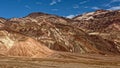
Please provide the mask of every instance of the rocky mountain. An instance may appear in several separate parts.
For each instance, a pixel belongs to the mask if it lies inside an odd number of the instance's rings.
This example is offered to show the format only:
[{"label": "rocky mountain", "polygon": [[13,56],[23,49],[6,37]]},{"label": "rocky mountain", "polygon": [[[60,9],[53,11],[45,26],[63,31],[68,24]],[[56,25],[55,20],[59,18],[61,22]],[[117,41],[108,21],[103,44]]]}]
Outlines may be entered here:
[{"label": "rocky mountain", "polygon": [[2,54],[6,56],[21,56],[34,57],[35,55],[39,55],[39,57],[45,57],[49,56],[55,52],[53,51],[48,48],[43,44],[39,42],[38,42],[35,40],[29,37],[27,37],[18,33],[10,31],[11,32],[4,30],[0,30],[0,54]]},{"label": "rocky mountain", "polygon": [[83,15],[79,15],[73,18],[75,20],[79,21],[78,23],[74,23],[74,25],[78,26],[78,27],[86,32],[90,35],[95,35],[100,36],[105,39],[111,41],[115,42],[113,43],[117,45],[117,48],[120,48],[120,10],[113,10],[115,11],[111,10],[112,11],[104,10],[97,10],[97,11],[84,14]]},{"label": "rocky mountain", "polygon": [[3,23],[7,20],[5,18],[0,17],[0,23]]},{"label": "rocky mountain", "polygon": [[49,14],[38,12],[32,13],[22,18],[15,18],[7,19],[0,17],[0,68],[51,68],[81,68],[79,67],[86,68],[120,68],[120,11],[118,10],[113,11],[101,10],[96,10],[98,11],[88,13],[81,15],[79,15],[72,19],[70,19]]},{"label": "rocky mountain", "polygon": [[[20,53],[20,54],[20,56],[23,51],[20,52],[19,50],[19,48],[27,49],[25,51],[26,54],[28,50],[32,50],[31,51],[29,51],[34,53],[34,51],[36,52],[35,48],[34,50],[34,46],[37,47],[37,44],[38,46],[44,44],[42,45],[47,46],[46,50],[48,50],[49,53],[50,49],[53,50],[65,52],[79,53],[82,54],[90,53],[93,54],[119,54],[119,48],[116,47],[119,47],[112,42],[113,41],[106,40],[99,36],[92,36],[87,33],[80,28],[75,25],[74,27],[74,22],[80,22],[78,21],[72,20],[57,16],[43,13],[32,13],[27,16],[22,18],[15,18],[7,19],[7,20],[3,18],[0,19],[1,21],[1,26],[0,28],[2,32],[0,33],[5,33],[5,36],[1,36],[0,38],[2,43],[1,47],[4,44],[6,45],[2,48],[6,50],[6,48],[5,46],[8,46],[9,48],[9,45],[14,46],[14,48],[12,48],[10,52],[12,52],[13,49],[13,54],[11,55],[19,55],[19,54],[14,53],[17,49]],[[21,42],[17,42],[13,40],[14,38],[14,36],[10,36],[9,38],[9,35],[13,35],[15,34],[10,34],[11,32],[14,33],[16,33],[15,36],[18,35],[18,37],[22,37],[20,36],[22,35],[26,37],[28,37],[28,40]],[[7,37],[9,40],[3,42],[3,39]],[[43,52],[45,47],[40,46],[43,48]],[[12,40],[12,42],[8,41],[11,40]],[[12,45],[10,44],[8,43],[12,43],[12,44]],[[41,43],[39,44],[38,44],[38,42]],[[16,43],[13,44],[13,43],[14,42]],[[31,48],[32,46],[33,48],[33,49]],[[24,53],[23,57],[25,55]],[[27,45],[30,44],[32,45]],[[22,34],[20,35],[18,34]],[[15,38],[16,40],[16,37]],[[22,38],[21,39],[22,41]],[[23,39],[24,41],[24,38]],[[39,47],[38,48],[39,50]],[[31,55],[32,53],[30,54]]]}]

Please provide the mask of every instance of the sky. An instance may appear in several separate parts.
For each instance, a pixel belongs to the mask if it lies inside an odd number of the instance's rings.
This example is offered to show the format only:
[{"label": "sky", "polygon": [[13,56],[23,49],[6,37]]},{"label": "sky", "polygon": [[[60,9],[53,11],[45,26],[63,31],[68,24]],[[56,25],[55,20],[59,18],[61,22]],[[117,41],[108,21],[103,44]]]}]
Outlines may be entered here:
[{"label": "sky", "polygon": [[120,9],[120,0],[0,0],[0,17],[9,18],[17,17],[18,18],[23,17],[33,12],[42,12],[50,14],[54,14],[56,15],[70,18],[75,16],[78,15],[85,13],[94,11],[99,9],[112,10],[116,10]]}]

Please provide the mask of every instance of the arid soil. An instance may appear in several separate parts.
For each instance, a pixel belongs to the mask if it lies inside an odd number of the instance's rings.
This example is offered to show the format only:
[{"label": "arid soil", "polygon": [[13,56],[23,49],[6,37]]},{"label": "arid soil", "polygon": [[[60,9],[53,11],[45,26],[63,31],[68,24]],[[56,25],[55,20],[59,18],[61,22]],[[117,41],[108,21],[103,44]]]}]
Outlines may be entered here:
[{"label": "arid soil", "polygon": [[120,68],[120,56],[108,56],[92,55],[82,55],[78,56],[77,54],[77,56],[73,55],[70,55],[70,58],[65,58],[67,57],[63,58],[33,58],[17,57],[0,57],[0,68]]}]

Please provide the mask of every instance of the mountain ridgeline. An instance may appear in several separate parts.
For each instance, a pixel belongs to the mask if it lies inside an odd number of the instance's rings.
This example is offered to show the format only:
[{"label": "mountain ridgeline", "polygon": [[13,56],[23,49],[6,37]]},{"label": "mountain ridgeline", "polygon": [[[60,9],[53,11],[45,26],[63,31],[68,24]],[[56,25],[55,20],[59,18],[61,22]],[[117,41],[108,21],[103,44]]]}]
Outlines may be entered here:
[{"label": "mountain ridgeline", "polygon": [[1,54],[9,56],[30,56],[34,57],[38,56],[40,57],[51,56],[60,52],[64,52],[80,54],[99,54],[103,55],[107,54],[114,55],[119,55],[120,53],[120,11],[118,10],[114,11],[102,10],[96,10],[98,11],[88,13],[74,17],[73,19],[69,19],[62,17],[57,16],[38,12],[34,13],[32,13],[22,18],[12,18],[10,19],[0,18],[0,54]]}]

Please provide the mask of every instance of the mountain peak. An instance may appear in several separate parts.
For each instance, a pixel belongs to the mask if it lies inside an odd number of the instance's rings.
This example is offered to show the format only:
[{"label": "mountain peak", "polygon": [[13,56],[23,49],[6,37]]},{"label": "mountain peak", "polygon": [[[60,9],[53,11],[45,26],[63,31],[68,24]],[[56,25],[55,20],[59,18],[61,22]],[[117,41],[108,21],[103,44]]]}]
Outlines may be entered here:
[{"label": "mountain peak", "polygon": [[34,12],[29,14],[25,17],[30,17],[34,18],[38,16],[49,15],[49,14],[41,12]]}]

